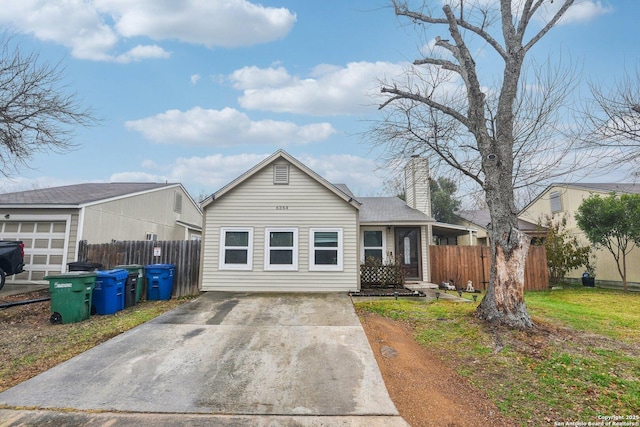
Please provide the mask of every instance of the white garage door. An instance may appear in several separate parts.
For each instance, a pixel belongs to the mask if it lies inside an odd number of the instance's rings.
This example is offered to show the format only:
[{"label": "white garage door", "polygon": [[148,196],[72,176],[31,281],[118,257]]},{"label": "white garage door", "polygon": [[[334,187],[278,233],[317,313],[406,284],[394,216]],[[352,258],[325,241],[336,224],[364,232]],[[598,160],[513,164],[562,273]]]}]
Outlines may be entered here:
[{"label": "white garage door", "polygon": [[46,275],[66,271],[67,253],[69,234],[69,217],[59,218],[46,217],[38,218],[30,217],[26,218],[13,217],[9,219],[0,219],[0,239],[11,240],[20,240],[24,242],[25,248],[25,272],[7,279],[9,281],[41,281]]}]

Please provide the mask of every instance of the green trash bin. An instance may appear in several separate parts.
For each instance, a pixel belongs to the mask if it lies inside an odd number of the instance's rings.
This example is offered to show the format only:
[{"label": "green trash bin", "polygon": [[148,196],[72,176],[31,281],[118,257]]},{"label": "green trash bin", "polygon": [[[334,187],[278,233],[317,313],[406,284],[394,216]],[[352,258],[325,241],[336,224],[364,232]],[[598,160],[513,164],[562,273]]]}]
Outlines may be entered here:
[{"label": "green trash bin", "polygon": [[63,324],[80,322],[89,318],[91,312],[92,294],[97,274],[94,272],[86,272],[78,271],[46,276],[44,279],[49,281],[49,290],[51,297],[51,308],[52,314],[49,321],[54,324]]},{"label": "green trash bin", "polygon": [[138,279],[136,286],[136,294],[135,305],[141,301],[144,289],[145,288],[144,283],[144,265],[130,264],[132,265],[120,265],[113,267],[116,269],[124,269],[128,271],[128,273],[137,273]]}]

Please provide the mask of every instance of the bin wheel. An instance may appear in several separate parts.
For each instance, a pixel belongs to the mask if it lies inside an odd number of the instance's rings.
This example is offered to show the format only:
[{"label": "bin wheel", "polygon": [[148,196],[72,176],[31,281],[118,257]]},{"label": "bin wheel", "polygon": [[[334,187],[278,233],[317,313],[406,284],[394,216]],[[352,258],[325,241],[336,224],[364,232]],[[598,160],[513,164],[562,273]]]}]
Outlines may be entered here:
[{"label": "bin wheel", "polygon": [[60,313],[56,312],[55,312],[51,315],[50,319],[50,323],[55,324],[61,324],[62,322],[62,317]]},{"label": "bin wheel", "polygon": [[97,311],[96,306],[94,305],[92,305],[90,310],[90,314],[93,315],[95,315]]}]

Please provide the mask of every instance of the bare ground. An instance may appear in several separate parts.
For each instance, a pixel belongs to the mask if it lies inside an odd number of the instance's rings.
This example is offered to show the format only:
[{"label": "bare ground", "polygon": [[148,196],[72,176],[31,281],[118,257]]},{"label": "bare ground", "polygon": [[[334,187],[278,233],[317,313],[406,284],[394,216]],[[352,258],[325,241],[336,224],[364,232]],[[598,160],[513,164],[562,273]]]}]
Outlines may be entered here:
[{"label": "bare ground", "polygon": [[491,403],[483,392],[474,387],[425,348],[419,345],[413,338],[413,334],[405,324],[371,313],[361,313],[360,319],[374,353],[390,395],[402,417],[414,427],[430,426],[439,427],[469,426],[468,427],[511,426],[514,424],[501,415],[495,405]]}]

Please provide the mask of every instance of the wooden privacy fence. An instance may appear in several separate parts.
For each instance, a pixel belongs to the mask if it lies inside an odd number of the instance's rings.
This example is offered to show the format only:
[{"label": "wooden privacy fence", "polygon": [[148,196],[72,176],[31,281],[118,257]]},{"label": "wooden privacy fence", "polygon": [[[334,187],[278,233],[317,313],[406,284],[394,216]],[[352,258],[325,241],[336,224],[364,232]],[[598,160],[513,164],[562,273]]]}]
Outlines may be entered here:
[{"label": "wooden privacy fence", "polygon": [[[126,265],[137,264],[145,266],[151,264],[172,264],[176,267],[172,297],[177,297],[197,294],[199,290],[199,272],[201,245],[200,241],[188,241],[120,241],[112,243],[98,244],[89,244],[85,241],[80,242],[78,260],[84,262],[93,262],[102,264],[102,269],[111,269],[119,265]],[[159,252],[161,256],[153,256]]]},{"label": "wooden privacy fence", "polygon": [[[453,279],[457,288],[466,288],[467,280],[472,280],[474,288],[486,290],[489,281],[491,260],[491,249],[487,246],[429,246],[431,277],[431,282],[436,284]],[[526,259],[525,274],[525,290],[545,290],[549,288],[546,252],[543,246],[537,246],[531,245]]]}]

